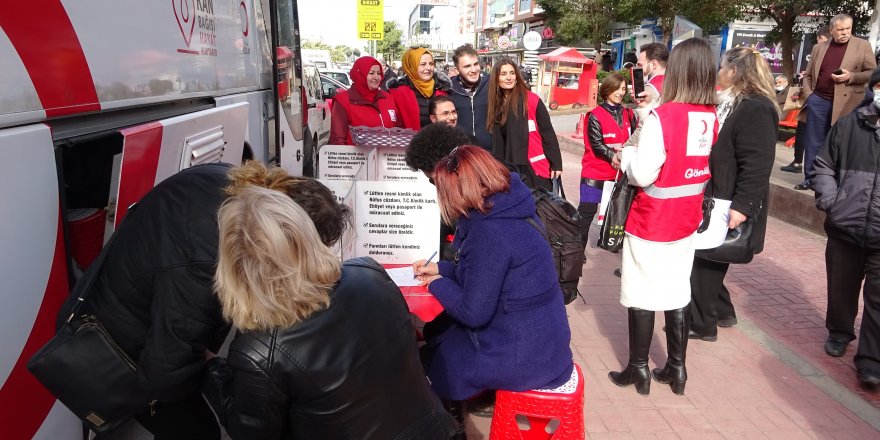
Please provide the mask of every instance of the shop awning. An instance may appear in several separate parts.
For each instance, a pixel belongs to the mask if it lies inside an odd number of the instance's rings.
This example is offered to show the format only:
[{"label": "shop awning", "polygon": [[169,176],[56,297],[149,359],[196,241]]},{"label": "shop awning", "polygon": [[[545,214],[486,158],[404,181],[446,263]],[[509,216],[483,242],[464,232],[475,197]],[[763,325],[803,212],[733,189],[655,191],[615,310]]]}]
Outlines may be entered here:
[{"label": "shop awning", "polygon": [[594,62],[573,48],[565,47],[560,47],[555,50],[546,54],[538,55],[540,59],[551,62],[565,62],[583,64],[589,64]]}]

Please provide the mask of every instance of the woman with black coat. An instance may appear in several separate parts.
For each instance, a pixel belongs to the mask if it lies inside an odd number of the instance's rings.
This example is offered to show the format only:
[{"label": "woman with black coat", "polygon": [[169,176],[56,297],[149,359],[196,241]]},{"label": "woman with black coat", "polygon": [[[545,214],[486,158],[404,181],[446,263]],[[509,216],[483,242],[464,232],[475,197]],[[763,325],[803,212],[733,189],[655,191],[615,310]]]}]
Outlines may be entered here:
[{"label": "woman with black coat", "polygon": [[522,77],[518,67],[510,58],[502,58],[493,66],[489,84],[489,102],[487,124],[487,130],[492,136],[493,155],[511,170],[519,174],[524,183],[530,188],[541,187],[552,189],[552,179],[562,175],[562,159],[558,141],[545,105],[537,95],[531,92]]},{"label": "woman with black coat", "polygon": [[[721,89],[717,110],[720,127],[718,140],[712,148],[710,159],[711,178],[705,195],[731,202],[728,226],[731,230],[752,216],[756,219],[752,238],[756,254],[762,252],[767,220],[767,202],[769,194],[769,178],[774,164],[776,137],[779,115],[773,88],[773,78],[766,62],[757,51],[750,48],[734,48],[724,54],[718,76],[718,84]],[[730,264],[710,261],[695,257],[691,279],[692,300],[690,308],[692,322],[689,339],[717,340],[717,326],[728,327],[736,324],[736,317],[729,293],[723,282]]]}]

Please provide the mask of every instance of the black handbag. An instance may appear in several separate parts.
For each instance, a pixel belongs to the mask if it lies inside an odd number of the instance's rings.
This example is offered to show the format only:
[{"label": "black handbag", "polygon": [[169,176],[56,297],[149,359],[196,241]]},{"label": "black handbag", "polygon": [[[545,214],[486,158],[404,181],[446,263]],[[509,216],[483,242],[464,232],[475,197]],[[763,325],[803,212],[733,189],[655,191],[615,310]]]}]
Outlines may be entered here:
[{"label": "black handbag", "polygon": [[[81,315],[79,311],[89,291],[104,263],[116,234],[113,235],[88,273],[81,295],[77,300],[66,323],[52,339],[31,357],[27,366],[29,370],[53,395],[82,420],[86,427],[99,434],[111,431],[137,414],[151,410],[155,402],[148,399],[138,384],[135,361],[119,347],[97,319],[91,315]],[[128,210],[126,219],[132,215],[133,207]]]},{"label": "black handbag", "polygon": [[637,189],[635,186],[629,185],[627,175],[623,172],[615,183],[605,213],[604,222],[601,227],[598,242],[598,247],[614,253],[618,252],[622,248],[623,240],[625,236],[625,226],[629,211]]},{"label": "black handbag", "polygon": [[757,218],[761,208],[760,206],[754,215],[747,217],[747,219],[734,229],[729,229],[726,237],[723,243],[719,247],[708,249],[700,249],[695,252],[695,257],[720,263],[739,264],[743,264],[751,262],[754,256],[754,250],[753,235]]}]

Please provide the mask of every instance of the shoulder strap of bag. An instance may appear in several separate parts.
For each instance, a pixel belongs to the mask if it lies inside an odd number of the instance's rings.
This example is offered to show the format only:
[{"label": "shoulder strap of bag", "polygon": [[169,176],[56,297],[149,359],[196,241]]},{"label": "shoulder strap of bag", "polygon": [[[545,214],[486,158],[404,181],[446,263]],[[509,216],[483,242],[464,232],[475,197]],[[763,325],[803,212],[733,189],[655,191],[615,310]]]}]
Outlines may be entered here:
[{"label": "shoulder strap of bag", "polygon": [[88,278],[82,281],[85,283],[80,295],[77,299],[66,322],[70,323],[77,314],[96,279],[97,275],[101,270],[109,253],[111,246],[119,232],[138,205],[136,202],[127,209],[125,216],[100,253],[97,260],[93,262],[94,270],[88,273]]},{"label": "shoulder strap of bag", "polygon": [[524,219],[535,228],[541,235],[543,237],[547,240],[549,240],[548,236],[545,230],[542,230],[535,220],[531,217]]}]

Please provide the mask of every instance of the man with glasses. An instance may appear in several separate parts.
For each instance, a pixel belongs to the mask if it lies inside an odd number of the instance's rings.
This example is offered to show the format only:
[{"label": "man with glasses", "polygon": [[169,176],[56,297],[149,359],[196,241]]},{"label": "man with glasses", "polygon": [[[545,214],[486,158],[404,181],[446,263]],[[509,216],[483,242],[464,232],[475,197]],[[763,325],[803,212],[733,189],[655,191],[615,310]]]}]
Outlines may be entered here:
[{"label": "man with glasses", "polygon": [[458,114],[455,105],[452,100],[447,96],[438,95],[432,98],[429,103],[429,117],[432,123],[441,122],[453,127],[455,127],[458,120]]}]

